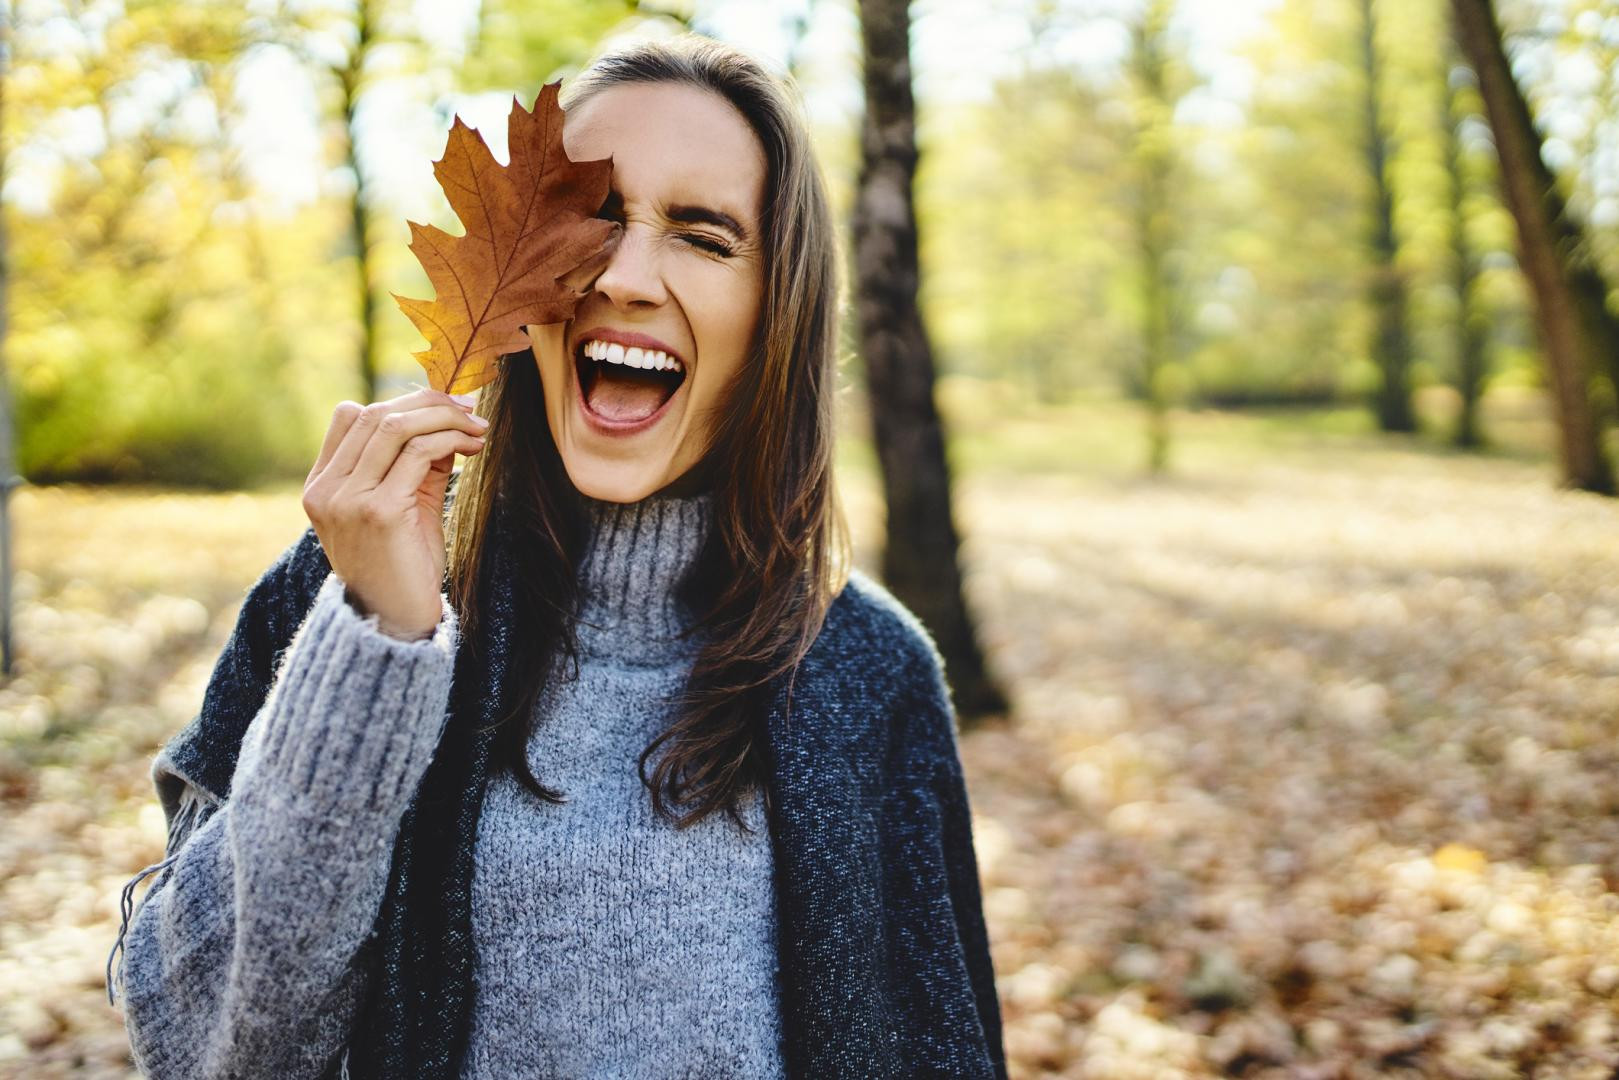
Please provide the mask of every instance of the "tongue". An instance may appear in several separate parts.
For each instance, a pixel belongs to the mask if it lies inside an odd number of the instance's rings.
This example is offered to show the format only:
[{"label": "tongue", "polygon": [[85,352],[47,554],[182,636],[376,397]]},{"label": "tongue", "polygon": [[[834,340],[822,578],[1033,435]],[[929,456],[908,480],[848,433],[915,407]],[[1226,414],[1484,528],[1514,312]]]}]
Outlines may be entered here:
[{"label": "tongue", "polygon": [[667,395],[667,387],[653,382],[615,377],[598,373],[588,394],[587,403],[593,412],[610,420],[632,422],[647,418],[661,406]]}]

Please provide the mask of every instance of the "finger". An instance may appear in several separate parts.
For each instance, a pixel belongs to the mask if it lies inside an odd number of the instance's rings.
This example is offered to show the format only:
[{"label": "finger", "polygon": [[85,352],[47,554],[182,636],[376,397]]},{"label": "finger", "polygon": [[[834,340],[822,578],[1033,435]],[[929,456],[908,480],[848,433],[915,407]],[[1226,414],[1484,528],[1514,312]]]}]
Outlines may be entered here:
[{"label": "finger", "polygon": [[[331,457],[327,469],[335,478],[343,478],[352,473],[362,454],[386,416],[432,405],[453,408],[465,414],[470,408],[454,401],[451,396],[441,391],[424,388],[385,401],[366,406],[353,422]],[[382,476],[385,466],[376,472],[377,477]]]},{"label": "finger", "polygon": [[414,389],[393,398],[374,403],[374,407],[381,408],[386,411],[399,412],[430,405],[447,404],[462,407],[453,396],[443,391],[412,383]]},{"label": "finger", "polygon": [[436,462],[458,453],[469,455],[479,452],[485,443],[483,439],[459,430],[436,430],[412,437],[400,449],[387,473],[377,485],[377,493],[390,499],[408,499],[417,491]]},{"label": "finger", "polygon": [[363,410],[363,406],[351,400],[346,400],[339,403],[335,408],[318,455],[310,473],[311,477],[317,475],[327,466],[341,441]]},{"label": "finger", "polygon": [[469,435],[481,435],[488,425],[455,405],[433,405],[402,412],[390,413],[379,421],[375,432],[365,446],[347,481],[356,490],[368,490],[379,485],[390,470],[405,445],[417,437],[441,431],[452,431]]}]

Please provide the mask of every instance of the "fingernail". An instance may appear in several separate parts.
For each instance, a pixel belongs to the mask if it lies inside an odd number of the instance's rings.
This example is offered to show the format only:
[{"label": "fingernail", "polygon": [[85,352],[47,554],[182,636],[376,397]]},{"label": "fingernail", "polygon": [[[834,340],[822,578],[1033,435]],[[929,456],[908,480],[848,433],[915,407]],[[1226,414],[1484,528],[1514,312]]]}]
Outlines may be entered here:
[{"label": "fingernail", "polygon": [[488,426],[489,420],[481,415],[473,414],[470,418],[473,423],[480,427],[484,427]]},{"label": "fingernail", "polygon": [[475,400],[474,394],[469,393],[462,393],[460,394],[450,394],[452,400],[465,407],[469,407],[474,404]]}]

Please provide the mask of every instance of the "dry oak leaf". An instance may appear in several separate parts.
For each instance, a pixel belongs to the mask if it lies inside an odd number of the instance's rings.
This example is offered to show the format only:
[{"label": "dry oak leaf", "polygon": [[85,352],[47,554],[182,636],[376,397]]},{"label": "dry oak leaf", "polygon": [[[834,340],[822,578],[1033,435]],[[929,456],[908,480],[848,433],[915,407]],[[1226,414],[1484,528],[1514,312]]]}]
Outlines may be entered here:
[{"label": "dry oak leaf", "polygon": [[509,166],[501,167],[480,135],[455,117],[442,158],[434,163],[434,174],[466,232],[459,237],[410,221],[411,247],[437,292],[433,301],[393,297],[427,339],[430,348],[413,354],[426,369],[431,387],[453,393],[467,392],[491,380],[498,357],[530,347],[524,326],[568,320],[587,290],[575,287],[579,280],[592,280],[603,266],[622,226],[596,216],[609,194],[611,160],[569,161],[562,144],[563,114],[557,100],[559,82],[543,86],[530,113],[515,98],[508,118]]}]

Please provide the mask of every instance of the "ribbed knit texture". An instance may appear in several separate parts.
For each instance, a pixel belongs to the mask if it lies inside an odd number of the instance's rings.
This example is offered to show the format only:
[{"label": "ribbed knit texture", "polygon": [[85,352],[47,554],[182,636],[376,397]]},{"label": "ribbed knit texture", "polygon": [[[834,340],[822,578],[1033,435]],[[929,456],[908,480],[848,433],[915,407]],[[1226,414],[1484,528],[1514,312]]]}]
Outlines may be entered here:
[{"label": "ribbed knit texture", "polygon": [[579,678],[561,664],[541,700],[527,758],[538,779],[568,797],[560,806],[538,799],[504,771],[491,777],[480,820],[473,888],[473,925],[478,957],[472,1031],[461,1075],[486,1080],[527,1077],[674,1078],[772,1078],[782,1076],[769,833],[757,795],[741,806],[750,836],[722,812],[683,830],[656,815],[637,771],[637,755],[674,719],[670,702],[683,686],[698,644],[677,638],[691,618],[676,602],[675,587],[694,561],[708,529],[709,495],[618,504],[587,500],[593,532],[580,572]]},{"label": "ribbed knit texture", "polygon": [[[465,1057],[476,1000],[474,857],[494,726],[516,701],[513,674],[526,659],[515,624],[514,551],[527,542],[496,505],[493,512],[477,637],[457,644],[445,722],[439,714],[451,625],[427,643],[355,642],[318,664],[314,626],[351,626],[352,611],[333,610],[329,563],[312,528],[286,550],[251,589],[194,720],[171,739],[153,763],[152,776],[170,827],[169,857],[130,927],[122,1003],[137,1059],[156,1076],[338,1077],[345,1065],[357,1078],[455,1080]],[[762,699],[785,1069],[793,1080],[923,1076],[1006,1078],[1006,1062],[954,716],[941,659],[925,628],[879,584],[855,570],[791,682],[778,678]],[[385,801],[409,789],[416,760],[413,718],[443,734],[399,824],[389,867]],[[403,698],[373,697],[344,712],[349,695],[330,691],[357,672],[362,686],[380,663],[412,672]],[[270,813],[277,791],[298,811]],[[358,740],[337,718],[362,716]],[[542,759],[540,778],[561,784]]]},{"label": "ribbed knit texture", "polygon": [[400,642],[379,632],[376,616],[360,617],[344,599],[342,579],[330,574],[293,641],[267,700],[246,731],[226,802],[200,806],[193,788],[167,809],[172,820],[184,813],[194,824],[130,921],[121,976],[135,1060],[152,1077],[315,1076],[324,1068],[352,1025],[364,977],[351,961],[371,928],[383,898],[396,831],[442,731],[450,689],[457,618],[447,602],[434,637],[419,643]]}]

